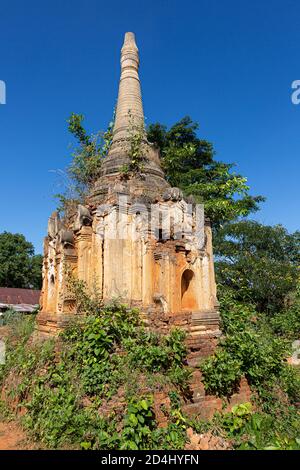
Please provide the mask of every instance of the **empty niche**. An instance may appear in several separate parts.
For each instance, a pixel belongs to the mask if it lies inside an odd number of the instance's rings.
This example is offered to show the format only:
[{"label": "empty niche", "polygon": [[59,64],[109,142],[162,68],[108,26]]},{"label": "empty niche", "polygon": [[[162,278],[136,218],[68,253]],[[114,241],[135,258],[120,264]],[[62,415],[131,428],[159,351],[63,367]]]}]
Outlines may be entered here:
[{"label": "empty niche", "polygon": [[181,305],[182,309],[187,310],[192,310],[197,309],[197,305],[195,291],[195,276],[193,271],[189,269],[186,269],[183,273],[181,279]]}]

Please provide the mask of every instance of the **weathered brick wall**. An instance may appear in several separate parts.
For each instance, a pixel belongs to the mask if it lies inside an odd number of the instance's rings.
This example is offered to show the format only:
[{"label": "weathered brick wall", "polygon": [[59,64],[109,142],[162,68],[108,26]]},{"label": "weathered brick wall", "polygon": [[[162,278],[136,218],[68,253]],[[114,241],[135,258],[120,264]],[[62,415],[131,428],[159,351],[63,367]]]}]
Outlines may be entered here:
[{"label": "weathered brick wall", "polygon": [[[195,369],[190,386],[191,396],[182,406],[183,413],[191,418],[197,418],[205,420],[210,420],[217,411],[221,412],[222,410],[226,412],[231,410],[234,405],[251,401],[251,391],[247,382],[243,377],[240,383],[239,390],[228,399],[225,402],[225,409],[223,409],[224,400],[215,396],[206,394],[201,378],[201,372]],[[167,426],[168,418],[166,411],[170,410],[170,399],[168,393],[165,391],[160,391],[155,393],[154,394],[154,409],[156,417],[160,427],[164,427]]]}]

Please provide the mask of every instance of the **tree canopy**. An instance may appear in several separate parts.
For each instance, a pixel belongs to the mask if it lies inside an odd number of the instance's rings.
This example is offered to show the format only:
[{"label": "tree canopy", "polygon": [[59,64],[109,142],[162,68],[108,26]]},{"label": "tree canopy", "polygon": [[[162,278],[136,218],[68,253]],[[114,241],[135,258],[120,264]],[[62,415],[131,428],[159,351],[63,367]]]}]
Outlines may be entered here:
[{"label": "tree canopy", "polygon": [[0,233],[0,287],[23,288],[27,288],[40,289],[42,281],[42,255],[34,255],[34,248],[32,243],[28,242],[23,234],[14,234],[7,232]]},{"label": "tree canopy", "polygon": [[161,155],[161,161],[167,179],[171,185],[181,188],[186,195],[193,195],[198,203],[203,203],[205,207],[205,213],[212,220],[214,227],[242,216],[247,216],[252,212],[257,211],[260,203],[265,199],[261,196],[250,196],[246,178],[232,170],[235,165],[214,160],[215,154],[213,145],[209,142],[198,137],[197,132],[199,125],[187,116],[169,128],[159,123],[150,124],[148,128],[148,140],[159,147]]},{"label": "tree canopy", "polygon": [[235,297],[242,301],[254,302],[259,311],[273,312],[283,308],[285,299],[288,293],[296,288],[297,280],[299,275],[300,255],[300,231],[290,234],[282,225],[268,226],[254,221],[246,220],[225,225],[216,235],[214,239],[214,251],[217,259],[215,264],[218,282],[222,285],[229,288],[235,292]]}]

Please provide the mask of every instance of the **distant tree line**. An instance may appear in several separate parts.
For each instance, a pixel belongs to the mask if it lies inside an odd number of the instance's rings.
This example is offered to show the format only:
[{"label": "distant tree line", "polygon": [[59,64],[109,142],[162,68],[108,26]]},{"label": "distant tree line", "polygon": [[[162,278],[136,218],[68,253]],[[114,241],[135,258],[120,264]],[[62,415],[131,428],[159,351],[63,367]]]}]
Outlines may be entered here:
[{"label": "distant tree line", "polygon": [[15,234],[7,232],[0,233],[0,287],[40,289],[42,284],[42,255],[36,255],[32,243],[28,242],[23,234]]}]

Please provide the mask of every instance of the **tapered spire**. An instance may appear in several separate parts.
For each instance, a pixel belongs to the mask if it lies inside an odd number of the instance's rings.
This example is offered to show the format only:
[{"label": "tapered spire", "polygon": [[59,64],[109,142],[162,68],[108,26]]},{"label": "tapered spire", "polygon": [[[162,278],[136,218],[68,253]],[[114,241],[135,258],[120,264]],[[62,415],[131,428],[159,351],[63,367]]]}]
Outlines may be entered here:
[{"label": "tapered spire", "polygon": [[113,141],[114,143],[119,140],[128,137],[128,129],[130,125],[141,127],[144,127],[144,117],[140,83],[138,71],[139,67],[139,55],[137,46],[135,40],[135,35],[131,32],[125,33],[124,43],[121,52],[121,74],[119,86],[119,90],[113,134]]},{"label": "tapered spire", "polygon": [[[127,31],[121,51],[121,73],[112,142],[108,154],[102,164],[99,178],[96,182],[90,196],[90,200],[93,204],[101,202],[109,195],[116,194],[116,191],[120,191],[120,181],[122,181],[122,191],[138,196],[143,194],[150,200],[157,200],[169,185],[166,181],[160,164],[159,151],[154,145],[148,142],[144,125],[144,117],[139,76],[138,72],[139,66],[139,56],[134,33]],[[130,164],[130,158],[128,148],[133,129],[143,133],[143,142],[140,149],[142,159],[141,172],[129,174],[124,178],[124,168]]]}]

